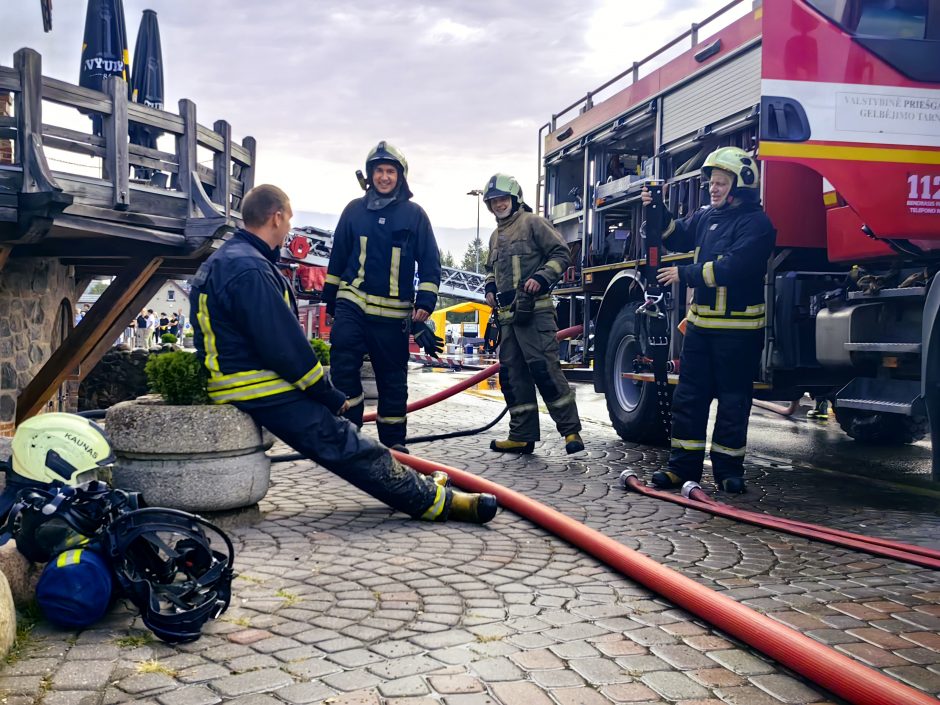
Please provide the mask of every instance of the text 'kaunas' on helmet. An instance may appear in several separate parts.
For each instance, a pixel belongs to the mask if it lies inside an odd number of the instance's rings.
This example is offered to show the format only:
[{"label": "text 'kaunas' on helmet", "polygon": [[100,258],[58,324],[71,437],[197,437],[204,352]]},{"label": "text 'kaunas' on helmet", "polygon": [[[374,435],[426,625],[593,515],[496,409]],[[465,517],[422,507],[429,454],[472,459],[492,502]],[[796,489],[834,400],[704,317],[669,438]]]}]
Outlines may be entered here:
[{"label": "text 'kaunas' on helmet", "polygon": [[18,425],[12,443],[12,471],[23,478],[41,483],[63,482],[72,486],[97,478],[98,469],[112,464],[115,460],[109,440],[102,428],[90,420],[74,414],[56,412],[37,415]]},{"label": "text 'kaunas' on helmet", "polygon": [[512,199],[512,213],[515,213],[520,207],[524,207],[528,210],[524,203],[522,189],[516,178],[510,175],[502,173],[495,173],[488,181],[484,189],[483,199],[486,204],[488,209],[493,212],[491,200],[500,197],[508,197]]},{"label": "text 'kaunas' on helmet", "polygon": [[372,171],[379,163],[387,163],[395,165],[399,170],[401,179],[406,180],[408,175],[408,163],[401,151],[386,141],[384,139],[371,149],[366,159],[366,173],[371,185]]},{"label": "text 'kaunas' on helmet", "polygon": [[710,179],[713,168],[729,173],[734,179],[731,194],[735,196],[750,194],[755,198],[760,194],[759,172],[757,161],[741,148],[735,147],[721,147],[708,155],[702,167],[702,172],[706,179]]}]

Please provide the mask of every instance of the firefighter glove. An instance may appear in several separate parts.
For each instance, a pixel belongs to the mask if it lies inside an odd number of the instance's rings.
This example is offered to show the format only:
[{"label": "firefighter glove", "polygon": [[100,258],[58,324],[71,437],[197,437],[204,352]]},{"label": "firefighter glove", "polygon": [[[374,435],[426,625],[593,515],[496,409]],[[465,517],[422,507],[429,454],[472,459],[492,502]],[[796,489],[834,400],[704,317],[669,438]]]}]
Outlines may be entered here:
[{"label": "firefighter glove", "polygon": [[411,325],[412,334],[417,344],[424,349],[427,354],[435,358],[444,350],[444,340],[436,335],[426,323],[412,320]]}]

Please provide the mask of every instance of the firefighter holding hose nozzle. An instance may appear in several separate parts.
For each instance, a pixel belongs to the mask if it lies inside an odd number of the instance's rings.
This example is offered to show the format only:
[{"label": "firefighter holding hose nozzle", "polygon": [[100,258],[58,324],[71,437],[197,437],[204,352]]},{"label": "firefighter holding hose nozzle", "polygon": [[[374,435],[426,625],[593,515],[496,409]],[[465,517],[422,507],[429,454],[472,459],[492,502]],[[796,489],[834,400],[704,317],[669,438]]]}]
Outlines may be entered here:
[{"label": "firefighter holding hose nozzle", "polygon": [[521,188],[514,176],[495,174],[487,183],[483,197],[487,207],[496,216],[497,226],[490,239],[485,288],[487,303],[497,311],[501,338],[499,346],[500,382],[510,414],[509,439],[491,441],[493,451],[524,454],[532,453],[540,435],[539,414],[535,392],[537,387],[559,432],[564,437],[566,452],[570,454],[585,450],[580,434],[581,426],[574,394],[563,374],[559,363],[556,316],[550,289],[560,279],[570,262],[569,248],[561,236],[546,219],[534,214],[524,202]]},{"label": "firefighter holding hose nozzle", "polygon": [[[710,456],[716,485],[728,494],[745,492],[743,463],[746,447],[747,426],[764,337],[765,316],[764,283],[767,262],[775,243],[775,229],[761,207],[759,173],[756,160],[738,147],[723,147],[712,152],[706,159],[701,171],[707,179],[711,204],[678,221],[666,211],[662,243],[673,252],[695,251],[692,264],[660,268],[657,278],[663,287],[679,282],[694,290],[694,298],[682,327],[686,331],[680,361],[679,382],[672,401],[672,439],[668,468],[652,474],[652,484],[663,489],[679,487],[686,481],[701,481],[706,445],[706,431],[711,400],[718,399],[717,416],[712,436]],[[653,196],[645,187],[641,195],[644,206],[652,204]]]}]

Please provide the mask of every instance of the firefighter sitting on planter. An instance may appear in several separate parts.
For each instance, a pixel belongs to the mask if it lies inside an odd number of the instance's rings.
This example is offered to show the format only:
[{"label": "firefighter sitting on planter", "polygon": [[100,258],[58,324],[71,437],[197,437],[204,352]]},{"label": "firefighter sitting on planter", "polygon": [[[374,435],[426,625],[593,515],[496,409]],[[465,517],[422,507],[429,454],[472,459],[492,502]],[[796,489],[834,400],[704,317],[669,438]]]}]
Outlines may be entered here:
[{"label": "firefighter sitting on planter", "polygon": [[500,364],[499,379],[510,413],[509,439],[492,441],[490,448],[495,451],[525,454],[532,453],[540,434],[539,415],[535,392],[537,387],[560,434],[564,437],[568,454],[585,450],[580,434],[581,426],[573,392],[563,374],[559,363],[555,309],[549,290],[569,265],[570,256],[567,244],[547,220],[534,214],[524,202],[521,188],[514,177],[497,173],[488,181],[483,197],[487,207],[496,216],[497,228],[490,238],[485,289],[487,303],[497,310],[500,329],[499,358]]},{"label": "firefighter sitting on planter", "polygon": [[[764,337],[765,313],[764,284],[767,262],[775,243],[775,229],[760,205],[759,171],[756,161],[742,149],[724,146],[708,155],[701,171],[708,180],[710,205],[678,221],[667,214],[662,243],[673,252],[695,251],[692,264],[660,268],[657,278],[664,287],[679,282],[694,290],[694,299],[688,311],[681,356],[679,382],[672,401],[672,439],[668,469],[652,473],[652,483],[661,488],[680,487],[685,481],[701,481],[705,454],[707,420],[712,399],[718,399],[717,417],[713,430],[710,455],[716,484],[724,492],[739,493],[745,490],[743,471],[748,420]],[[641,194],[644,206],[652,203],[652,194],[645,188]]]}]

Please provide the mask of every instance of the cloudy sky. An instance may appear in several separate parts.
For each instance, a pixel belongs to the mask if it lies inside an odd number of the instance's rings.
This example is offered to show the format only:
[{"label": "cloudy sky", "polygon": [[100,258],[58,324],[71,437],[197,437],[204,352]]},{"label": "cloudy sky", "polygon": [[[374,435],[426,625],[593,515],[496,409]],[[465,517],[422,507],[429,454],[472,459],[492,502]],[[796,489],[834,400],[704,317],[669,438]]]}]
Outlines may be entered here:
[{"label": "cloudy sky", "polygon": [[[532,201],[534,197],[538,129],[556,112],[723,5],[726,0],[583,0],[573,1],[421,0],[266,0],[124,0],[129,44],[132,51],[143,8],[157,11],[163,43],[168,107],[185,97],[196,102],[200,124],[228,119],[237,138],[252,134],[258,141],[258,179],[280,185],[291,195],[295,210],[339,214],[346,202],[360,193],[354,176],[371,145],[384,138],[400,147],[410,162],[412,190],[436,227],[474,228],[477,214],[476,199],[465,195],[496,171],[515,173]],[[44,74],[77,83],[86,0],[54,0],[53,32],[43,34],[38,0],[0,0],[0,64],[11,66],[14,50],[27,45],[42,53]],[[488,229],[490,215],[483,209],[483,225]]]}]

